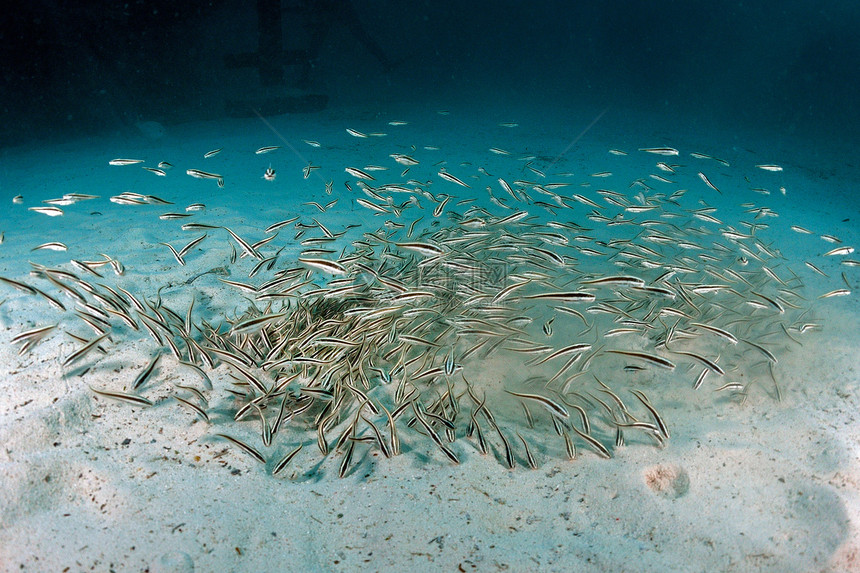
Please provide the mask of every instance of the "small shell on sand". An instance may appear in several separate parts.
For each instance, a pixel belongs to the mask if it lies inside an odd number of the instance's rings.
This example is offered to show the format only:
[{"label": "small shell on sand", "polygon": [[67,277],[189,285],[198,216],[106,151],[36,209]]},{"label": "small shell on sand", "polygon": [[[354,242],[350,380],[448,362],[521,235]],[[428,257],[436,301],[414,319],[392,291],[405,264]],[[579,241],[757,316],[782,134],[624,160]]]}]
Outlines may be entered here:
[{"label": "small shell on sand", "polygon": [[643,473],[643,477],[646,485],[655,493],[663,497],[672,499],[680,497],[687,493],[689,489],[689,477],[686,471],[680,465],[664,464],[659,464],[646,469]]}]

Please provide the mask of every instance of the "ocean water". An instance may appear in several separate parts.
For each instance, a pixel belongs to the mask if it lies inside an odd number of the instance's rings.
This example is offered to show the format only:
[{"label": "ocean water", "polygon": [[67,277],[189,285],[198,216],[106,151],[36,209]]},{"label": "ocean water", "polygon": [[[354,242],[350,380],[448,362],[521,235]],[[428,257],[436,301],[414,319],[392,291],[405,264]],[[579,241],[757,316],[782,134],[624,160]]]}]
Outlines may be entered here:
[{"label": "ocean water", "polygon": [[[859,13],[852,4],[743,4],[585,7],[553,2],[399,6],[365,2],[246,6],[227,2],[204,6],[142,5],[21,12],[4,27],[11,62],[3,81],[4,143],[0,153],[0,324],[2,328],[0,431],[3,435],[0,564],[4,570],[401,570],[405,569],[850,571],[858,552],[857,387],[859,247],[857,45],[850,33]],[[269,50],[311,50],[280,61],[265,51],[244,68],[231,65],[256,49],[261,30]]]}]

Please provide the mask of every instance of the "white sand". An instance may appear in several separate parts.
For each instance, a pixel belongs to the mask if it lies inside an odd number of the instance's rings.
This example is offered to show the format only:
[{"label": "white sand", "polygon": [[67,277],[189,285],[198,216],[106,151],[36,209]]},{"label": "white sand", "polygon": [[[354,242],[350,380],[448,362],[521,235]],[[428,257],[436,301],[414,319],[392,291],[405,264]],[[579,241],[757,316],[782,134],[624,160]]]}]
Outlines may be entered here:
[{"label": "white sand", "polygon": [[[403,455],[390,459],[370,454],[345,478],[337,479],[338,458],[322,460],[311,440],[283,476],[274,477],[247,455],[210,436],[216,431],[170,401],[145,410],[94,397],[87,386],[121,388],[147,363],[155,345],[143,334],[122,339],[85,376],[65,376],[60,362],[78,344],[57,333],[22,357],[8,340],[26,328],[56,322],[57,314],[44,302],[3,287],[0,316],[0,569],[34,571],[476,570],[733,571],[847,571],[860,569],[860,386],[857,294],[812,303],[822,330],[804,335],[803,344],[780,354],[776,372],[783,396],[779,404],[762,384],[743,405],[715,392],[674,385],[649,391],[673,434],[664,450],[639,440],[617,449],[608,461],[581,447],[578,460],[566,461],[537,452],[539,471],[520,463],[511,472],[461,439],[461,465],[453,467],[429,441],[407,440]],[[127,269],[122,285],[152,297],[158,287],[225,264],[229,251],[227,236],[210,236],[180,269],[160,240],[180,247],[198,234],[179,231],[180,221],[158,221],[157,215],[201,200],[208,211],[194,220],[213,220],[259,239],[265,226],[301,211],[336,227],[357,221],[374,230],[382,220],[354,206],[343,186],[345,165],[392,164],[386,154],[409,151],[408,144],[440,146],[422,157],[446,159],[452,173],[466,160],[495,174],[507,165],[485,151],[492,146],[553,158],[600,110],[579,113],[565,125],[520,112],[507,114],[454,109],[449,117],[426,112],[374,118],[374,110],[338,110],[316,116],[277,118],[272,122],[306,159],[323,168],[306,180],[300,176],[304,163],[285,148],[271,155],[248,155],[257,147],[283,143],[257,120],[171,127],[156,141],[142,136],[77,143],[50,149],[7,151],[0,176],[5,242],[0,247],[0,275],[26,280],[27,260],[56,265],[74,258],[96,260],[102,251],[123,261]],[[582,175],[617,168],[606,150],[666,145],[728,158],[739,189],[758,185],[740,180],[744,173],[772,188],[767,198],[750,192],[722,200],[728,213],[747,200],[778,211],[770,236],[796,268],[833,245],[788,231],[790,223],[841,236],[844,243],[860,247],[858,198],[849,196],[851,172],[836,155],[813,152],[792,141],[704,130],[692,137],[664,119],[619,114],[602,119],[553,169]],[[193,282],[211,315],[231,316],[244,302],[208,274]],[[66,216],[50,219],[25,209],[72,190],[102,197],[65,208]],[[127,189],[176,201],[171,207],[124,207],[106,199]],[[860,290],[858,269],[822,261],[831,278],[809,288],[810,297],[840,287],[840,271]],[[177,166],[163,179],[133,167],[108,167],[108,159],[137,156],[152,165],[165,159]],[[165,359],[158,375],[162,381],[194,381],[196,376]],[[191,167],[225,173],[226,188],[188,177],[182,171]],[[187,307],[187,287],[180,285],[161,293],[179,308]],[[48,239],[68,243],[67,254],[28,250]],[[346,135],[345,128],[389,132],[389,137],[363,140]],[[301,201],[327,202],[339,196],[339,204],[323,216]],[[753,168],[758,163],[779,163],[787,169],[776,178]],[[506,375],[499,364],[489,363],[483,376],[497,382]],[[156,401],[171,394],[166,382],[146,394]],[[271,161],[279,176],[273,183],[260,178]],[[627,175],[605,185],[626,191]],[[203,152],[223,146],[220,156],[203,161]],[[335,194],[326,196],[323,181],[335,180]],[[498,128],[498,121],[518,120],[519,128]],[[385,125],[391,118],[412,122],[400,128]],[[322,149],[309,148],[301,139],[320,140]],[[654,156],[628,160],[653,166]],[[22,193],[25,205],[11,205],[12,196]],[[509,166],[506,177],[523,176]]]}]

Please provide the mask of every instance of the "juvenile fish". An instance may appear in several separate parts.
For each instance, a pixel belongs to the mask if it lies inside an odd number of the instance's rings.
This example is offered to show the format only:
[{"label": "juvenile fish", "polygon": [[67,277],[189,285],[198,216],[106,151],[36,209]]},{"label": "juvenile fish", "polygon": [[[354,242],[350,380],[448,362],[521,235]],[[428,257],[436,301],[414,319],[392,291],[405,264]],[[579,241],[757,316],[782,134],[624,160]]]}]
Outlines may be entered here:
[{"label": "juvenile fish", "polygon": [[374,177],[362,170],[357,168],[351,167],[346,167],[345,172],[357,178],[365,180],[374,181],[375,179]]},{"label": "juvenile fish", "polygon": [[669,147],[657,147],[655,148],[639,148],[639,151],[654,154],[665,156],[676,156],[679,154],[679,150]]},{"label": "juvenile fish", "polygon": [[437,174],[443,179],[447,181],[451,182],[466,188],[470,188],[470,186],[455,176],[445,171],[439,171]]},{"label": "juvenile fish", "polygon": [[320,270],[333,275],[342,275],[347,273],[347,269],[339,263],[323,259],[299,257],[297,261],[315,269]]},{"label": "juvenile fish", "polygon": [[153,405],[153,402],[143,397],[133,394],[112,391],[102,390],[91,387],[91,390],[95,393],[102,396],[130,403],[135,405],[147,407]]},{"label": "juvenile fish", "polygon": [[62,216],[63,212],[59,207],[29,207],[28,210],[38,213],[53,217],[58,216]]},{"label": "juvenile fish", "polygon": [[60,242],[47,242],[49,243],[44,243],[33,248],[32,251],[38,250],[42,250],[67,251],[67,246]]},{"label": "juvenile fish", "polygon": [[570,417],[569,413],[565,407],[546,397],[540,395],[520,393],[507,390],[504,390],[508,393],[523,399],[536,401],[545,407],[552,414],[561,418],[566,419]]},{"label": "juvenile fish", "polygon": [[201,170],[195,169],[189,169],[185,172],[189,175],[196,178],[205,179],[222,179],[222,176],[218,174],[206,172]]}]

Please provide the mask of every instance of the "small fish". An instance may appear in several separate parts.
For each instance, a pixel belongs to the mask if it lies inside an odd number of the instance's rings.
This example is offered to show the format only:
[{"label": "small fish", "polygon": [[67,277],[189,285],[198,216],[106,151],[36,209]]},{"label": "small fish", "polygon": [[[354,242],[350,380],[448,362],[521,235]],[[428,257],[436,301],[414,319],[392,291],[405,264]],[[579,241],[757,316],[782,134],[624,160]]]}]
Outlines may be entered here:
[{"label": "small fish", "polygon": [[366,138],[369,137],[365,134],[357,130],[349,128],[346,129],[346,130],[348,134],[354,137],[361,138]]},{"label": "small fish", "polygon": [[303,168],[303,177],[304,179],[308,179],[309,175],[315,170],[320,168],[319,166],[315,166],[309,163],[308,165]]},{"label": "small fish", "polygon": [[342,478],[346,476],[348,472],[349,466],[352,460],[354,450],[355,442],[354,440],[350,440],[346,451],[343,455],[341,464],[339,468],[339,477]]},{"label": "small fish", "polygon": [[219,277],[219,281],[239,289],[245,292],[252,294],[257,294],[257,287],[243,283],[238,282],[225,279]]},{"label": "small fish", "polygon": [[374,177],[362,170],[357,168],[351,167],[346,167],[345,172],[357,178],[365,180],[374,181],[375,179]]},{"label": "small fish", "polygon": [[303,142],[312,147],[318,148],[322,146],[319,142],[312,140],[303,140]]},{"label": "small fish", "polygon": [[832,297],[837,296],[843,296],[850,295],[851,291],[845,288],[841,289],[834,290],[819,296],[819,299]]},{"label": "small fish", "polygon": [[298,257],[298,262],[318,270],[320,270],[333,275],[342,275],[347,273],[347,269],[339,263],[323,259],[302,257]]},{"label": "small fish", "polygon": [[775,355],[767,349],[760,345],[749,340],[745,339],[739,339],[743,342],[755,348],[761,352],[765,356],[769,359],[771,363],[777,363],[778,361]]},{"label": "small fish", "polygon": [[723,329],[710,325],[702,323],[695,322],[691,322],[690,324],[697,327],[710,332],[727,340],[733,344],[737,344],[738,340],[733,334]]},{"label": "small fish", "polygon": [[445,171],[439,171],[438,174],[441,178],[466,188],[470,188],[470,186],[455,176]]},{"label": "small fish", "polygon": [[99,344],[103,340],[108,337],[109,333],[104,333],[87,342],[84,346],[70,354],[63,362],[63,367],[68,366],[82,358]]},{"label": "small fish", "polygon": [[282,471],[290,462],[301,450],[303,446],[301,443],[297,447],[285,455],[273,468],[272,475],[276,475]]},{"label": "small fish", "polygon": [[276,173],[274,169],[270,166],[266,170],[262,178],[266,180],[267,181],[274,181],[276,177]]},{"label": "small fish", "polygon": [[223,227],[243,249],[244,253],[258,260],[262,260],[263,258],[256,250],[256,249],[235,233],[230,229],[226,227]]},{"label": "small fish", "polygon": [[676,354],[680,354],[697,360],[710,369],[720,375],[725,375],[725,371],[717,364],[713,361],[701,355],[696,353],[678,350],[674,350],[670,351]]},{"label": "small fish", "polygon": [[451,195],[446,196],[444,200],[440,202],[434,210],[433,215],[434,218],[438,218],[443,212],[446,205],[450,201]]},{"label": "small fish", "polygon": [[205,234],[188,243],[187,245],[180,250],[178,254],[180,258],[181,258],[208,236]]},{"label": "small fish", "polygon": [[38,213],[53,217],[57,216],[61,216],[64,214],[62,210],[57,207],[29,207],[28,210]]},{"label": "small fish", "polygon": [[643,352],[634,351],[616,350],[610,349],[603,352],[616,354],[643,360],[669,370],[674,370],[675,364],[668,360],[660,356]]},{"label": "small fish", "polygon": [[384,207],[366,199],[360,197],[356,197],[355,202],[364,207],[378,213],[388,213],[389,211]]},{"label": "small fish", "polygon": [[547,300],[577,301],[584,302],[592,302],[597,298],[593,293],[577,291],[569,291],[567,292],[549,292],[523,296],[524,299]]},{"label": "small fish", "polygon": [[174,249],[169,243],[163,243],[162,241],[161,245],[167,246],[179,264],[183,266],[186,264],[181,254]]},{"label": "small fish", "polygon": [[[10,279],[0,276],[0,282],[7,284],[20,291],[29,294],[34,295],[38,294],[37,293],[36,289],[26,284]],[[81,300],[83,300],[81,296]]]},{"label": "small fish", "polygon": [[162,161],[157,164],[157,168],[166,169],[164,170],[169,169],[173,167],[174,166],[170,163],[166,161]]},{"label": "small fish", "polygon": [[255,151],[255,154],[263,154],[271,152],[276,150],[280,148],[280,146],[265,146],[260,148]]},{"label": "small fish", "polygon": [[22,204],[23,202],[23,196],[19,194],[12,198],[13,204]]},{"label": "small fish", "polygon": [[264,232],[267,234],[271,233],[291,224],[298,220],[300,218],[297,216],[286,220],[275,223],[266,228]]},{"label": "small fish", "polygon": [[210,158],[218,154],[222,151],[222,148],[218,148],[207,152],[203,155],[203,158],[206,159]]},{"label": "small fish", "polygon": [[57,199],[53,199],[43,200],[42,203],[51,205],[60,206],[66,206],[74,204],[76,200],[72,198],[64,196],[63,198]]},{"label": "small fish", "polygon": [[665,156],[675,156],[679,155],[679,150],[669,147],[658,147],[656,148],[639,148],[639,151],[654,154]]},{"label": "small fish", "polygon": [[655,174],[651,174],[650,177],[655,180],[664,183],[672,183],[674,182],[670,180],[665,177]]},{"label": "small fish", "polygon": [[538,469],[538,466],[534,457],[529,448],[528,444],[523,436],[519,432],[515,432],[520,439],[524,446],[526,454],[527,462],[531,469]]},{"label": "small fish", "polygon": [[122,195],[110,197],[110,201],[122,205],[143,205],[147,202],[141,199],[140,199]]},{"label": "small fish", "polygon": [[28,344],[42,339],[46,335],[52,331],[59,325],[56,324],[40,327],[24,332],[20,333],[12,338],[11,341],[14,344],[23,341],[27,341]]},{"label": "small fish", "polygon": [[432,244],[424,242],[401,242],[399,243],[394,243],[397,247],[416,252],[424,256],[438,256],[444,254],[445,251],[441,248]]},{"label": "small fish", "polygon": [[805,265],[817,273],[825,277],[828,277],[828,275],[822,271],[817,267],[809,261],[804,261]]},{"label": "small fish", "polygon": [[603,207],[599,205],[593,201],[579,194],[572,194],[572,198],[581,203],[598,209]]},{"label": "small fish", "polygon": [[214,434],[214,435],[225,439],[231,442],[256,459],[259,463],[265,464],[266,462],[265,458],[259,451],[242,441],[225,434],[219,433]]},{"label": "small fish", "polygon": [[698,175],[703,182],[709,187],[713,190],[716,191],[721,194],[721,192],[708,178],[704,173],[698,171]]},{"label": "small fish", "polygon": [[142,166],[143,169],[155,174],[159,176],[166,176],[166,172],[162,169],[149,167],[145,166]]},{"label": "small fish", "polygon": [[105,390],[101,390],[96,388],[90,387],[93,392],[99,395],[121,401],[124,401],[135,405],[147,407],[153,405],[153,402],[143,397],[133,394]]},{"label": "small fish", "polygon": [[218,174],[206,172],[201,170],[195,169],[189,169],[185,172],[189,175],[196,178],[205,179],[222,179],[222,176]]},{"label": "small fish", "polygon": [[459,465],[459,459],[453,451],[444,444],[438,434],[425,418],[426,412],[423,411],[423,408],[419,411],[417,400],[412,400],[410,403],[416,419],[420,422],[424,429],[430,436],[433,441],[452,462]]},{"label": "small fish", "polygon": [[730,382],[720,387],[715,389],[714,392],[718,392],[726,390],[737,391],[743,391],[744,385],[736,382]]},{"label": "small fish", "polygon": [[394,159],[398,163],[402,165],[409,166],[413,166],[419,164],[419,161],[408,155],[402,154],[390,154],[390,157]]},{"label": "small fish", "polygon": [[49,243],[44,243],[31,249],[32,251],[45,249],[49,250],[60,251],[67,251],[67,246],[60,242],[47,242]]},{"label": "small fish", "polygon": [[774,172],[778,172],[783,171],[783,167],[779,166],[780,165],[768,164],[763,164],[761,165],[756,165],[757,168],[767,171]]},{"label": "small fish", "polygon": [[701,386],[710,370],[706,368],[701,371],[701,372],[698,376],[694,384],[693,389],[698,390]]},{"label": "small fish", "polygon": [[784,307],[776,300],[763,294],[756,291],[749,291],[754,295],[760,298],[765,301],[782,314],[785,312]]},{"label": "small fish", "polygon": [[823,256],[836,256],[852,254],[856,250],[852,247],[837,247],[823,254]]},{"label": "small fish", "polygon": [[186,223],[181,226],[182,231],[197,230],[201,230],[220,229],[220,226],[201,223]]},{"label": "small fish", "polygon": [[188,212],[197,211],[201,211],[205,210],[205,205],[202,203],[195,203],[188,205],[185,210]]},{"label": "small fish", "polygon": [[109,164],[115,166],[123,166],[136,164],[143,163],[145,160],[133,159],[127,159],[119,158],[117,159],[109,160]]},{"label": "small fish", "polygon": [[208,414],[203,408],[196,404],[179,396],[175,395],[172,397],[182,404],[189,407],[203,419],[208,422],[210,421]]},{"label": "small fish", "polygon": [[535,401],[543,405],[552,415],[565,419],[569,419],[570,415],[566,408],[549,398],[535,394],[521,393],[505,390],[507,393],[523,399]]},{"label": "small fish", "polygon": [[132,385],[132,390],[136,390],[147,382],[154,372],[157,365],[161,357],[161,354],[157,354],[139,374],[135,379]]},{"label": "small fish", "polygon": [[581,432],[575,425],[571,425],[572,428],[577,435],[588,443],[597,450],[599,454],[606,458],[611,458],[611,454],[607,448],[599,441],[590,435],[586,433]]},{"label": "small fish", "polygon": [[554,317],[545,322],[542,328],[544,333],[547,337],[551,337],[553,333],[552,326],[552,324],[555,318]]},{"label": "small fish", "polygon": [[618,284],[632,286],[637,286],[639,287],[644,286],[644,280],[635,276],[618,275],[614,276],[610,276],[594,279],[580,281],[581,284],[595,286],[611,284]]}]

